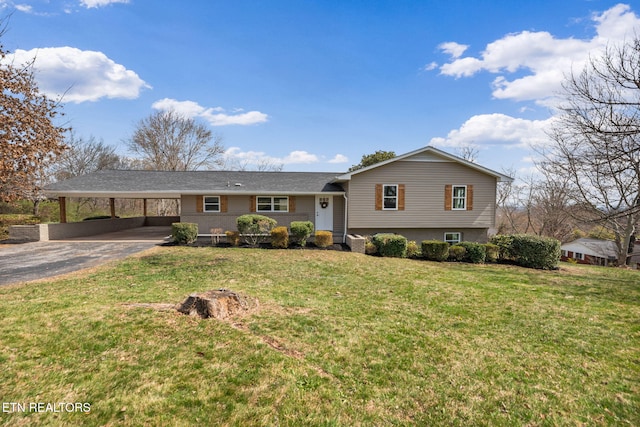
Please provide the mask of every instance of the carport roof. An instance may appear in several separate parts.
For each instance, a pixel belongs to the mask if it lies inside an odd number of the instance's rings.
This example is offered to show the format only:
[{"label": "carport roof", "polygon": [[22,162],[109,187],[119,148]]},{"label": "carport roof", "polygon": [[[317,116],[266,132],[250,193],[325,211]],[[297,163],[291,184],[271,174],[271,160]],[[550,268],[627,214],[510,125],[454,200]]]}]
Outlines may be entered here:
[{"label": "carport roof", "polygon": [[212,195],[234,194],[269,195],[342,194],[345,190],[338,184],[333,182],[340,173],[312,172],[267,172],[245,171],[151,171],[129,170],[104,170],[51,184],[45,187],[44,191],[48,196],[67,197],[103,197],[126,198],[178,198],[182,195]]}]

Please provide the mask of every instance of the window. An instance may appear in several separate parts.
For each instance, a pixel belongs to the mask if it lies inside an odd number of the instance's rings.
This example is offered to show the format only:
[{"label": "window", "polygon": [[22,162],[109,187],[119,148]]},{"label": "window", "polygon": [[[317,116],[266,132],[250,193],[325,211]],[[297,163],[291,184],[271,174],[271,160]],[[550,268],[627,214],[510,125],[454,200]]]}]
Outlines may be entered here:
[{"label": "window", "polygon": [[405,210],[405,184],[375,184],[375,210],[378,211],[386,210],[403,211]]},{"label": "window", "polygon": [[398,210],[398,185],[383,185],[383,210]]},{"label": "window", "polygon": [[455,184],[452,188],[452,210],[466,210],[466,200],[467,186],[455,186]]},{"label": "window", "polygon": [[575,252],[574,256],[576,260],[584,260],[584,255],[581,253]]},{"label": "window", "polygon": [[459,232],[446,232],[444,235],[444,241],[450,244],[455,244],[461,242],[461,233]]},{"label": "window", "polygon": [[256,210],[259,212],[288,212],[289,208],[289,198],[286,196],[259,196],[256,200]]},{"label": "window", "polygon": [[220,212],[220,197],[218,196],[203,196],[203,207],[204,212]]}]

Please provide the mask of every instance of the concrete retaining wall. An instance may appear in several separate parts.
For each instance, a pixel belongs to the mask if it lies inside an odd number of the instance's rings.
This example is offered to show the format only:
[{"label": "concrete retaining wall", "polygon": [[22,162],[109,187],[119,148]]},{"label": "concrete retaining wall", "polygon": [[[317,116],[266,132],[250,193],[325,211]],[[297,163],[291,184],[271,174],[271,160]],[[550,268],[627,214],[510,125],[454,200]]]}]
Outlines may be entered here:
[{"label": "concrete retaining wall", "polygon": [[9,229],[9,239],[16,241],[37,241],[60,240],[77,237],[82,237],[119,231],[138,227],[149,226],[169,226],[174,222],[179,222],[180,217],[134,217],[131,218],[101,219],[70,223],[63,223],[11,226]]},{"label": "concrete retaining wall", "polygon": [[352,252],[359,253],[365,253],[365,248],[366,238],[359,235],[350,234],[346,236],[346,243],[350,248]]}]

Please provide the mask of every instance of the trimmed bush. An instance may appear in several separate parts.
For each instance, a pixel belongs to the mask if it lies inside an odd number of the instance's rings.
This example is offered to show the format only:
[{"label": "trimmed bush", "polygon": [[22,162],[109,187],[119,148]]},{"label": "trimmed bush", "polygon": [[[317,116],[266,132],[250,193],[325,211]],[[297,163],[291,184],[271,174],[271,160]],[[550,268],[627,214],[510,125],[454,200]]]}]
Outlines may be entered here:
[{"label": "trimmed bush", "polygon": [[372,237],[372,241],[376,248],[378,254],[384,257],[396,257],[403,258],[407,256],[407,239],[401,235],[380,233],[382,234],[377,234]]},{"label": "trimmed bush", "polygon": [[227,230],[225,233],[227,241],[227,243],[231,244],[233,246],[239,246],[240,242],[240,234],[238,231],[234,231]]},{"label": "trimmed bush", "polygon": [[497,235],[490,238],[490,243],[496,245],[498,248],[498,261],[512,261],[514,258],[511,252],[511,250],[513,239],[513,235]]},{"label": "trimmed bush", "polygon": [[480,264],[485,262],[486,253],[484,245],[480,243],[474,242],[461,242],[456,245],[465,248],[465,254],[462,261],[476,264]]},{"label": "trimmed bush", "polygon": [[561,244],[558,240],[552,238],[529,235],[515,235],[511,247],[511,252],[515,257],[516,264],[526,267],[540,269],[557,269],[560,258],[561,252],[560,248]]},{"label": "trimmed bush", "polygon": [[248,215],[243,215],[236,218],[236,222],[238,230],[246,243],[252,246],[256,246],[265,241],[270,234],[271,230],[277,225],[277,220],[258,214],[246,214]]},{"label": "trimmed bush", "polygon": [[491,243],[488,243],[484,244],[486,254],[486,258],[485,261],[489,263],[493,263],[497,262],[499,255],[499,247],[496,245]]},{"label": "trimmed bush", "polygon": [[539,269],[557,269],[560,258],[560,249],[561,243],[556,239],[531,235],[501,235],[492,237],[491,242],[499,247],[499,259],[503,261],[511,261],[520,266]]},{"label": "trimmed bush", "polygon": [[275,248],[286,249],[289,245],[289,236],[287,228],[288,227],[280,226],[272,229],[270,235],[271,233],[271,245]]},{"label": "trimmed bush", "polygon": [[198,230],[198,225],[194,223],[172,223],[172,231],[171,233],[173,241],[180,245],[187,245],[193,243],[197,240]]},{"label": "trimmed bush", "polygon": [[408,241],[407,244],[407,252],[406,256],[410,258],[417,258],[421,257],[421,251],[416,241]]},{"label": "trimmed bush", "polygon": [[324,248],[329,246],[333,244],[333,232],[324,230],[320,230],[315,232],[315,245],[321,248]]},{"label": "trimmed bush", "polygon": [[367,238],[365,244],[365,254],[369,255],[373,255],[377,254],[377,249],[375,245],[371,240],[371,236],[367,236]]},{"label": "trimmed bush", "polygon": [[455,261],[459,262],[463,260],[465,256],[467,250],[463,247],[458,245],[454,245],[449,247],[448,254],[448,259],[451,261]]},{"label": "trimmed bush", "polygon": [[425,259],[433,261],[437,261],[441,262],[446,260],[449,256],[449,250],[450,246],[447,242],[436,240],[426,240],[421,242],[422,251],[422,255]]},{"label": "trimmed bush", "polygon": [[307,239],[311,236],[314,231],[314,224],[310,221],[293,221],[290,225],[291,232],[294,242],[299,244],[304,247],[306,245]]}]

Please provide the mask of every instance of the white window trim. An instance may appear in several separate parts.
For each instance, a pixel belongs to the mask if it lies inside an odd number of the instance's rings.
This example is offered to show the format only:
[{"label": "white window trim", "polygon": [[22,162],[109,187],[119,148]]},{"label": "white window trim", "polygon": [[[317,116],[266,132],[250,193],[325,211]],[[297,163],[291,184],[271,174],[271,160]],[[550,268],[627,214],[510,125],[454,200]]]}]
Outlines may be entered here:
[{"label": "white window trim", "polygon": [[[398,210],[399,200],[399,185],[397,184],[383,184],[382,187],[382,210],[387,210],[396,211]],[[391,208],[389,208],[385,207],[385,198],[391,198],[395,199],[395,207]],[[385,193],[385,188],[388,187],[395,187],[396,189],[395,194],[397,195],[393,196],[386,196]]]},{"label": "white window trim", "polygon": [[[460,243],[462,240],[462,233],[460,232],[445,232],[443,237],[443,241],[452,244]],[[458,238],[458,240],[457,241],[452,239],[448,240],[447,239],[447,235],[450,234],[457,234]]]},{"label": "white window trim", "polygon": [[[207,195],[203,197],[203,212],[212,213],[217,213],[221,212],[221,196]],[[206,198],[216,197],[218,199],[217,206],[218,206],[217,210],[209,209],[207,209],[207,207]],[[212,205],[216,203],[214,203],[209,203],[209,205]]]},{"label": "white window trim", "polygon": [[[256,196],[256,204],[255,209],[257,213],[262,212],[286,213],[290,212],[289,211],[289,196]],[[275,198],[281,198],[286,199],[286,210],[274,210],[275,204]],[[270,210],[260,210],[259,207],[260,204],[266,205],[266,203],[260,203],[259,201],[262,197],[262,199],[269,198],[270,200]]]},{"label": "white window trim", "polygon": [[[451,204],[452,210],[457,210],[462,211],[467,210],[467,196],[468,192],[467,185],[452,185],[451,196],[452,197]],[[455,196],[456,192],[456,188],[464,188],[464,197],[462,198],[463,202],[463,206],[462,208],[458,207],[455,207],[456,205],[455,201],[458,199],[462,199],[460,197],[456,198]]]},{"label": "white window trim", "polygon": [[574,258],[577,260],[584,260],[585,258],[583,253],[575,252],[574,253]]}]

